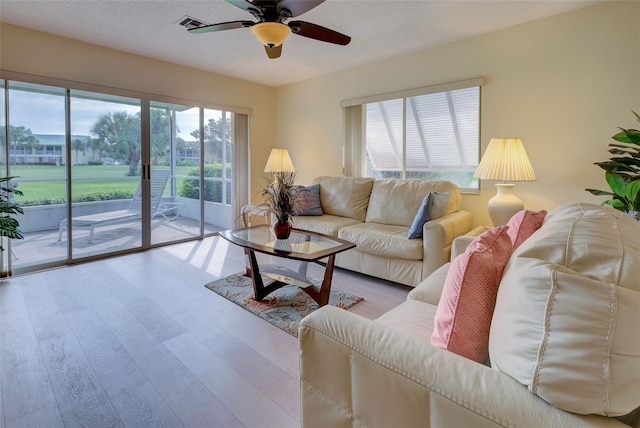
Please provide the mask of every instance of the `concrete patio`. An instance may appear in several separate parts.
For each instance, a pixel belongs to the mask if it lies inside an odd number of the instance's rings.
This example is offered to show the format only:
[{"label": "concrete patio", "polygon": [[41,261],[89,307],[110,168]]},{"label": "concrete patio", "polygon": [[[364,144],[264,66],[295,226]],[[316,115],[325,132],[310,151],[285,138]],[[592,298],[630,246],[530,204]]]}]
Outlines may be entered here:
[{"label": "concrete patio", "polygon": [[[138,248],[142,245],[140,219],[101,227],[95,230],[92,242],[89,241],[89,229],[73,229],[72,252],[73,259],[77,259]],[[68,246],[66,229],[62,235],[62,239],[58,241],[58,227],[40,231],[26,232],[23,240],[13,240],[12,245],[12,269],[14,274],[34,270],[35,266],[64,262],[67,258]],[[151,219],[151,244],[156,245],[193,238],[200,235],[200,223],[194,220],[183,216],[179,216],[173,220],[162,217]],[[205,235],[213,234],[224,228],[205,223]]]}]

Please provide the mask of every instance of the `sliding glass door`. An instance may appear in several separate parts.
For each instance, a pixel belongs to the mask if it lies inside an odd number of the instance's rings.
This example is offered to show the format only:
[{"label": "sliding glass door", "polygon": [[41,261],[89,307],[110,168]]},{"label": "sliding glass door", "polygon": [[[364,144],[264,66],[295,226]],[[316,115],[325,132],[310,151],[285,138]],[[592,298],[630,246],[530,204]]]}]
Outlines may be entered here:
[{"label": "sliding glass door", "polygon": [[231,131],[231,113],[182,105],[152,102],[150,118],[151,164],[151,177],[160,182],[162,177],[167,176],[168,183],[161,201],[156,201],[152,190],[151,245],[178,241],[212,233],[232,227],[233,223],[231,188],[232,174],[231,149],[232,144]]},{"label": "sliding glass door", "polygon": [[[197,136],[200,120],[200,109],[195,107],[155,102],[151,102],[150,123],[151,157],[150,164],[151,176],[156,185],[152,186],[151,231],[151,244],[154,245],[182,240],[200,236],[201,230],[201,220],[199,203],[191,204],[190,196],[195,195],[198,203],[200,144]],[[156,199],[161,182],[166,180],[167,184],[160,200]]]},{"label": "sliding glass door", "polygon": [[15,196],[15,201],[24,209],[24,215],[17,216],[25,239],[12,242],[11,249],[2,255],[11,256],[7,261],[15,272],[18,267],[39,264],[47,265],[64,263],[67,259],[67,250],[66,241],[57,240],[57,232],[61,221],[67,217],[66,205],[68,201],[67,193],[66,152],[65,90],[61,88],[12,81],[7,84],[6,99],[6,110],[8,114],[7,127],[2,129],[3,149],[3,176],[16,176],[12,181],[12,187],[22,192],[23,196]]},{"label": "sliding glass door", "polygon": [[234,173],[233,165],[234,141],[232,129],[234,128],[233,115],[225,111],[204,109],[204,132],[202,140],[204,156],[203,169],[204,191],[204,226],[205,232],[212,232],[233,227],[233,212],[232,208],[233,192],[232,184]]},{"label": "sliding glass door", "polygon": [[71,228],[67,227],[69,222],[63,219],[60,229],[63,242],[70,241],[72,258],[81,258],[142,247],[142,210],[141,161],[141,100],[82,91],[70,90],[70,126],[71,154],[70,158]]},{"label": "sliding glass door", "polygon": [[[0,163],[3,176],[16,176],[11,185],[25,194],[14,199],[25,211],[18,218],[24,237],[5,246],[5,265],[12,265],[14,274],[101,257],[108,254],[129,252],[169,243],[204,237],[235,226],[239,211],[238,204],[246,203],[246,180],[241,179],[244,192],[235,185],[240,176],[234,166],[236,157],[246,158],[248,119],[246,115],[185,104],[149,101],[143,99],[37,84],[0,80],[1,126]],[[236,135],[241,141],[241,148],[235,143]]]}]

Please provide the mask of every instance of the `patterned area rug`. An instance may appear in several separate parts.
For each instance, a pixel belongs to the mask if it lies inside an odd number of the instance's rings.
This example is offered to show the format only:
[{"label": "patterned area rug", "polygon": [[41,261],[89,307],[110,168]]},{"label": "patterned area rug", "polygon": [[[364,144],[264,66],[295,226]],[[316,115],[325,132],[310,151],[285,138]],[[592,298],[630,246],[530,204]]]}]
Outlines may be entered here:
[{"label": "patterned area rug", "polygon": [[[319,308],[318,304],[298,286],[290,285],[280,288],[264,298],[262,302],[258,302],[254,298],[252,279],[240,272],[205,285],[209,289],[226,298],[292,335],[297,337],[299,322],[307,315]],[[337,307],[347,309],[364,299],[349,292],[338,289],[332,288],[329,303]],[[265,286],[271,283],[272,279],[262,276]]]}]

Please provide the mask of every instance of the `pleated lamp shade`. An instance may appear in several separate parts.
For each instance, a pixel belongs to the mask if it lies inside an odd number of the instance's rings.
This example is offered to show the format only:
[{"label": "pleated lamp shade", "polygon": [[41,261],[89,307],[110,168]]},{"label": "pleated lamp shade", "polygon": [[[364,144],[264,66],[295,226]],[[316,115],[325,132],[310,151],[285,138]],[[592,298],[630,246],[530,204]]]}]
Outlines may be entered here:
[{"label": "pleated lamp shade", "polygon": [[290,156],[287,149],[281,149],[275,148],[272,149],[264,170],[265,173],[296,172],[294,167]]},{"label": "pleated lamp shade", "polygon": [[476,177],[485,180],[494,180],[504,182],[496,184],[497,194],[489,200],[488,207],[489,214],[494,226],[505,225],[512,216],[524,208],[524,204],[513,192],[514,184],[506,183],[508,181],[536,181],[536,176],[525,150],[521,139],[515,138],[502,139],[494,138],[490,142],[475,173]]},{"label": "pleated lamp shade", "polygon": [[522,140],[518,138],[492,138],[487,148],[475,173],[476,177],[484,180],[511,181],[532,181],[536,180],[536,176],[525,150]]}]

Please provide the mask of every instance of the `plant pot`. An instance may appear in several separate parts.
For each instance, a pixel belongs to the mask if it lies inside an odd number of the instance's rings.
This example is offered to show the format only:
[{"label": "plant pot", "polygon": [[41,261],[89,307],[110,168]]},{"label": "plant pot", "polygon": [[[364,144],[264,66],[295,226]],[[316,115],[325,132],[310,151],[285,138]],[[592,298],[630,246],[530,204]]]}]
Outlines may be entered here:
[{"label": "plant pot", "polygon": [[276,222],[273,226],[273,231],[277,239],[288,239],[290,235],[292,228],[292,224],[289,222],[284,223]]},{"label": "plant pot", "polygon": [[628,211],[627,214],[628,215],[632,218],[638,221],[640,221],[640,212],[638,211]]}]

